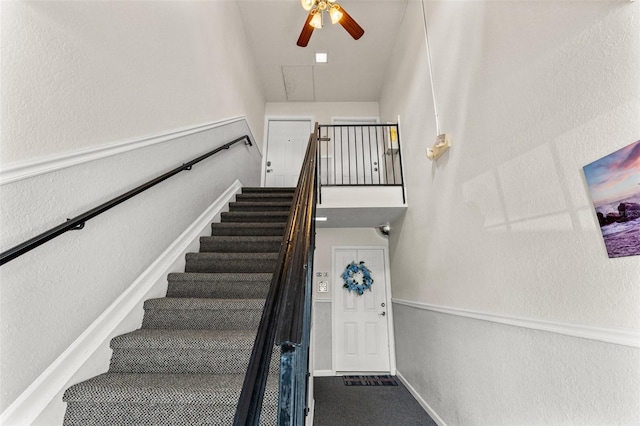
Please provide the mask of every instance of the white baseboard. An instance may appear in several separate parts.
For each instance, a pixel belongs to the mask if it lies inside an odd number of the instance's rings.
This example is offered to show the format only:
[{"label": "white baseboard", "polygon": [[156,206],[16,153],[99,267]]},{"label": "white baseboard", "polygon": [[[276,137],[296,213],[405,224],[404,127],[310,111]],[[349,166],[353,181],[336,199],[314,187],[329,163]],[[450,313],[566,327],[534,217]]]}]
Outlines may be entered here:
[{"label": "white baseboard", "polygon": [[403,384],[409,391],[422,407],[436,423],[440,426],[447,426],[443,420],[435,411],[421,396],[399,371],[395,374]]},{"label": "white baseboard", "polygon": [[[240,121],[246,121],[246,116],[239,116],[197,125],[184,127],[160,134],[150,135],[102,145],[90,147],[6,165],[0,171],[0,186],[9,183],[47,173],[114,155],[134,150],[212,129]],[[254,141],[253,137],[249,131],[250,138]]]},{"label": "white baseboard", "polygon": [[[216,215],[222,211],[242,187],[241,182],[237,180],[222,193],[137,279],[133,282],[131,286],[102,313],[1,415],[0,425],[31,425],[56,397],[71,383],[79,380],[74,377],[81,368],[115,333],[120,325],[136,308],[140,308],[150,291],[160,285],[166,286],[166,277],[169,272],[175,272],[173,265],[184,262],[184,255],[201,235],[210,235],[210,225]],[[59,404],[63,404],[60,399]]]},{"label": "white baseboard", "polygon": [[315,377],[321,377],[334,376],[336,375],[334,371],[330,370],[314,370],[313,375]]},{"label": "white baseboard", "polygon": [[595,326],[583,324],[533,318],[478,311],[411,301],[393,298],[391,302],[423,310],[430,311],[491,322],[507,325],[555,333],[575,337],[639,348],[640,344],[640,329],[631,328]]}]

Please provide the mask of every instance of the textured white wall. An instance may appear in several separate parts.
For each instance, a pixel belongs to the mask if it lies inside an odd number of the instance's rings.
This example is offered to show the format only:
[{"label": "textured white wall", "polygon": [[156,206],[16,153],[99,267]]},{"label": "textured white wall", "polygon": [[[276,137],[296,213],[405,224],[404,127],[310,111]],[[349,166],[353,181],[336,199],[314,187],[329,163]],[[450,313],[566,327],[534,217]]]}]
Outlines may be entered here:
[{"label": "textured white wall", "polygon": [[[248,120],[223,127],[0,186],[1,251],[6,249],[204,153],[251,130],[257,141],[262,141],[264,102],[235,2],[111,2],[4,2],[0,2],[2,61],[0,157],[4,167],[53,156],[59,157],[99,146],[106,146],[236,116],[246,116]],[[88,222],[84,230],[68,233],[3,266],[0,272],[0,327],[2,346],[0,412],[4,409],[113,302],[154,259],[238,177],[245,185],[259,185],[260,155],[257,149],[240,144]]]},{"label": "textured white wall", "polygon": [[623,346],[499,324],[421,310],[410,307],[394,304],[394,319],[396,330],[396,350],[398,369],[447,425],[566,425],[585,426],[638,425],[640,410],[638,395],[637,367],[640,361],[637,348]]},{"label": "textured white wall", "polygon": [[4,2],[0,4],[2,129],[0,137],[0,158],[3,165],[29,159],[156,133],[233,116],[246,115],[258,142],[262,141],[264,102],[236,2],[230,1],[108,2],[30,1]]},{"label": "textured white wall", "polygon": [[[640,3],[630,2],[425,2],[441,132],[452,135],[452,149],[435,163],[426,160],[425,149],[434,144],[436,132],[420,2],[409,2],[380,107],[383,121],[401,114],[401,132],[409,208],[403,219],[393,224],[390,245],[394,298],[484,312],[596,326],[640,328],[640,257],[608,259],[581,170],[585,165],[638,139],[640,116]],[[478,321],[395,306],[406,318],[397,322],[398,368],[445,422],[452,424],[591,423],[640,423],[640,397],[640,356],[637,349],[526,330],[524,340],[514,337],[512,328],[504,325],[476,325]],[[581,412],[586,406],[601,407],[600,400],[608,409],[597,415],[596,408]],[[508,380],[519,382],[523,385],[505,393]],[[621,370],[609,376],[610,361],[615,360]],[[584,359],[596,345],[597,353],[592,360]],[[466,326],[477,338],[458,332]],[[551,344],[556,354],[546,353]]]},{"label": "textured white wall", "polygon": [[[248,147],[241,143],[206,160],[89,221],[82,231],[71,231],[2,266],[0,270],[0,339],[2,343],[2,411],[54,361],[211,203],[238,178],[245,185],[258,186],[261,158],[256,146]],[[248,131],[244,122],[176,140],[0,186],[0,228],[2,232],[1,252],[15,245],[158,176]]]},{"label": "textured white wall", "polygon": [[265,109],[265,115],[270,116],[313,116],[315,121],[321,124],[331,124],[332,117],[379,117],[378,102],[267,102]]}]

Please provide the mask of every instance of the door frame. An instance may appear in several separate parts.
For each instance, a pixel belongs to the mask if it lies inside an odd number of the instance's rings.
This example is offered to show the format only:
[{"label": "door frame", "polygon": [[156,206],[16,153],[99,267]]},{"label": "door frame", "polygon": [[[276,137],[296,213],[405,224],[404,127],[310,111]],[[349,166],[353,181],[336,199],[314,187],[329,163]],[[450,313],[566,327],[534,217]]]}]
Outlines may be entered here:
[{"label": "door frame", "polygon": [[[342,271],[342,267],[338,271],[338,265],[335,264],[335,254],[337,250],[364,250],[379,249],[383,251],[383,257],[385,268],[385,294],[386,298],[385,302],[387,315],[386,316],[388,331],[387,330],[389,357],[389,375],[396,375],[396,362],[395,339],[393,316],[391,288],[390,265],[389,255],[387,246],[377,245],[339,245],[331,247],[331,268],[332,280],[336,278]],[[331,367],[333,376],[337,376],[336,363],[337,354],[336,347],[336,335],[335,331],[336,323],[336,302],[338,294],[342,289],[342,282],[333,282],[331,298],[331,325],[332,355],[332,363]],[[356,371],[350,373],[357,374],[364,374],[368,371]]]},{"label": "door frame", "polygon": [[269,152],[268,140],[269,130],[269,123],[272,121],[306,121],[310,122],[311,131],[313,131],[314,123],[314,117],[309,115],[265,115],[263,138],[263,152],[261,172],[261,186],[264,187],[266,183],[266,171],[267,167],[266,165]]},{"label": "door frame", "polygon": [[332,124],[351,125],[379,124],[380,120],[378,116],[363,116],[359,117],[343,116],[332,116],[331,119]]}]

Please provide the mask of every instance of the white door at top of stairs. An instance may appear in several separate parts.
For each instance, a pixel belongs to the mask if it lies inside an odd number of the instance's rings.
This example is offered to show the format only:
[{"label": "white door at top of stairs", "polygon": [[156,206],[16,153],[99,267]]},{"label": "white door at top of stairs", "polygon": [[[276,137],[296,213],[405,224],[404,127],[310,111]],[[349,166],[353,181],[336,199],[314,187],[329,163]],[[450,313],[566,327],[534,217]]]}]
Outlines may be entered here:
[{"label": "white door at top of stairs", "polygon": [[267,123],[267,146],[266,151],[265,186],[280,187],[296,187],[298,179],[307,146],[312,129],[312,123],[310,119],[269,119]]},{"label": "white door at top of stairs", "polygon": [[329,158],[321,158],[321,168],[325,168],[329,184],[346,185],[372,184],[377,185],[386,183],[385,167],[386,157],[382,143],[384,137],[382,128],[368,126],[379,124],[379,119],[374,117],[346,118],[334,117],[331,124],[348,127],[339,127],[331,129],[327,135],[331,140],[319,143],[326,149],[321,149]]}]

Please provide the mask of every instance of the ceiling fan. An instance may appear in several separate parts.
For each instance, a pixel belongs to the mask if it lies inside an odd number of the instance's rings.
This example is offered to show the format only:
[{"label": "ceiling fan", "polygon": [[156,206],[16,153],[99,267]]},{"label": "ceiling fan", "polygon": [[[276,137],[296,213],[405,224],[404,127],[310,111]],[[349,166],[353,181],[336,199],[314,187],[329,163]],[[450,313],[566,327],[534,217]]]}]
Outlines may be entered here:
[{"label": "ceiling fan", "polygon": [[364,30],[335,0],[301,0],[302,5],[305,10],[309,11],[309,14],[304,25],[297,42],[298,46],[303,47],[307,46],[313,32],[316,28],[320,29],[323,25],[323,12],[327,12],[333,24],[340,23],[351,36],[356,40],[362,37]]}]

